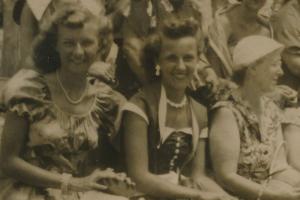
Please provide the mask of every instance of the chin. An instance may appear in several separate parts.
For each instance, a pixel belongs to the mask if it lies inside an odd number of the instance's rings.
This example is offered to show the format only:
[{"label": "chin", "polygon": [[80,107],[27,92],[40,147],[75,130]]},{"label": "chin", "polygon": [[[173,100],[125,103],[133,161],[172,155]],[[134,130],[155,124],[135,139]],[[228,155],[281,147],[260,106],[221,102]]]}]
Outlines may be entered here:
[{"label": "chin", "polygon": [[184,84],[177,84],[175,85],[176,84],[173,85],[174,89],[179,90],[187,90],[185,89],[189,86],[188,85]]},{"label": "chin", "polygon": [[274,92],[275,90],[275,86],[271,86],[266,88],[265,88],[262,90],[265,94]]},{"label": "chin", "polygon": [[75,66],[74,66],[70,69],[69,70],[70,72],[76,74],[84,74],[88,72],[88,68],[87,67]]}]

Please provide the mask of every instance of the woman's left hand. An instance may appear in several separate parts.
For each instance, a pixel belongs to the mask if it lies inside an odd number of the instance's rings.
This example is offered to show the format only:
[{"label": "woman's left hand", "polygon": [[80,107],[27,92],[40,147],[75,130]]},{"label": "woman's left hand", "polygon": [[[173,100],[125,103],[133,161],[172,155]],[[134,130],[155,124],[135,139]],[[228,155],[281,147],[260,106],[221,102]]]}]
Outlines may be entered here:
[{"label": "woman's left hand", "polygon": [[113,66],[112,66],[109,64],[101,61],[97,61],[93,63],[89,69],[88,73],[92,76],[97,78],[98,79],[103,80],[105,82],[109,83],[114,82],[113,71]]},{"label": "woman's left hand", "polygon": [[116,173],[117,179],[108,179],[104,180],[105,185],[109,186],[108,187],[108,191],[112,192],[111,193],[123,196],[130,197],[135,195],[136,194],[135,183],[128,177],[127,177],[125,173]]},{"label": "woman's left hand", "polygon": [[194,74],[193,79],[191,82],[191,88],[194,90],[198,89],[200,87],[207,85],[211,91],[212,92],[214,93],[217,89],[219,85],[219,79],[218,77],[212,68],[208,67],[204,67],[197,66]]}]

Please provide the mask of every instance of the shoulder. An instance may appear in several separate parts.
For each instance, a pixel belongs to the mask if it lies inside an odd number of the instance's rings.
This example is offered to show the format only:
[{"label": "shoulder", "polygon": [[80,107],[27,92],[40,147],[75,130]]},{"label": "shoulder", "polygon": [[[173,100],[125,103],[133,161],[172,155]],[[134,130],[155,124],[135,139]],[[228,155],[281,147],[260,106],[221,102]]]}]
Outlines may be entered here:
[{"label": "shoulder", "polygon": [[209,128],[211,130],[217,130],[217,134],[213,134],[214,132],[215,131],[211,131],[210,134],[211,137],[215,137],[217,135],[221,135],[226,136],[238,133],[239,131],[239,124],[238,120],[235,115],[233,110],[228,107],[220,107],[213,111],[210,121]]},{"label": "shoulder", "polygon": [[218,102],[214,104],[211,108],[211,112],[213,113],[213,116],[221,116],[221,117],[225,116],[229,116],[233,115],[233,103],[229,101],[218,101]]},{"label": "shoulder", "polygon": [[95,95],[96,97],[98,107],[99,106],[106,110],[114,109],[118,109],[119,110],[127,101],[125,97],[120,93],[110,87],[110,86],[103,82],[93,78],[89,79],[90,87],[88,91],[88,95]]},{"label": "shoulder", "polygon": [[11,78],[8,81],[5,85],[2,92],[2,99],[3,103],[7,104],[11,101],[16,98],[19,99],[33,99],[40,100],[44,99],[45,101],[46,90],[45,90],[47,87],[46,82],[43,76],[39,73],[33,70],[29,69],[22,69],[18,72]]},{"label": "shoulder", "polygon": [[46,109],[50,102],[50,94],[45,80],[43,76],[37,72],[33,70],[27,69],[22,69],[13,76],[5,85],[2,90],[1,97],[2,104],[4,105],[5,109],[12,111],[16,113],[21,116],[29,116],[30,119],[33,119],[35,116],[43,114],[45,109]]}]

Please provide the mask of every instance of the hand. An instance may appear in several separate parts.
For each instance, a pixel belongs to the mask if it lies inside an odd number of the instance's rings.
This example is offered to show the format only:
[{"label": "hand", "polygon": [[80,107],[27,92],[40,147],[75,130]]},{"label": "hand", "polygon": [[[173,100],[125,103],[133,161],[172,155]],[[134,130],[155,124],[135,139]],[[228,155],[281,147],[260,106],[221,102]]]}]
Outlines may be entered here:
[{"label": "hand", "polygon": [[193,79],[191,82],[191,86],[193,90],[195,90],[200,87],[207,85],[213,94],[216,91],[219,85],[219,79],[218,77],[212,68],[208,67],[202,68],[204,67],[197,66],[194,74]]},{"label": "hand", "polygon": [[106,190],[109,188],[108,187],[103,180],[111,179],[116,180],[121,180],[120,176],[115,173],[114,173],[112,169],[108,169],[101,171],[103,170],[96,169],[88,176],[80,178],[71,178],[69,185],[70,189],[76,191],[80,191],[99,190]]},{"label": "hand", "polygon": [[114,82],[113,71],[113,66],[110,65],[110,64],[100,61],[96,61],[98,62],[94,62],[89,69],[88,73],[92,76],[104,81],[110,83],[110,82]]},{"label": "hand", "polygon": [[292,104],[296,104],[298,100],[297,98],[297,94],[298,95],[296,91],[287,86],[283,85],[278,85],[276,88],[276,89],[280,94],[288,103]]},{"label": "hand", "polygon": [[276,86],[275,90],[269,94],[267,95],[271,98],[276,102],[277,102],[280,107],[284,108],[287,106],[293,106],[297,105],[298,99],[298,93],[294,90],[287,86],[283,85],[280,85]]},{"label": "hand", "polygon": [[130,178],[129,178],[123,173],[119,174],[116,174],[119,176],[122,181],[118,180],[108,179],[106,183],[107,183],[108,187],[108,191],[113,194],[121,196],[130,197],[134,196],[137,192],[136,193],[135,183],[132,182]]}]

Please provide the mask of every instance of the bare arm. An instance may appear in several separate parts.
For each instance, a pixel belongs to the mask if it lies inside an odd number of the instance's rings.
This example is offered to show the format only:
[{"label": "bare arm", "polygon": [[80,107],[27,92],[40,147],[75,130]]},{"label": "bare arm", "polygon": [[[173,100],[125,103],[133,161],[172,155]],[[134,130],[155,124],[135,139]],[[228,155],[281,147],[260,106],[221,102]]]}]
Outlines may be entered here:
[{"label": "bare arm", "polygon": [[[5,123],[2,135],[1,154],[1,162],[3,171],[8,175],[13,178],[22,182],[35,186],[41,187],[60,188],[64,181],[63,175],[51,172],[38,167],[31,164],[22,159],[20,155],[24,149],[26,141],[28,136],[29,124],[28,120],[22,117],[20,117],[14,113],[8,112],[6,115]],[[91,175],[86,177],[80,178],[71,177],[68,185],[71,190],[81,191],[88,190],[101,190],[108,188],[96,182],[102,178],[107,178],[118,179],[117,175],[116,175],[111,171],[105,171],[95,170]]]},{"label": "bare arm", "polygon": [[133,113],[126,113],[124,121],[125,129],[125,149],[127,162],[128,174],[136,183],[137,187],[140,191],[149,195],[156,196],[163,198],[199,198],[199,191],[197,190],[185,187],[170,183],[162,179],[157,175],[153,174],[149,172],[148,167],[147,126],[146,122],[140,117]]},{"label": "bare arm", "polygon": [[207,160],[205,151],[206,149],[206,144],[208,141],[204,139],[200,139],[198,145],[196,153],[192,163],[192,171],[191,175],[192,179],[198,183],[198,185],[200,185],[202,190],[207,191],[219,193],[225,195],[227,195],[225,191],[211,178],[209,178],[206,174],[206,160]]},{"label": "bare arm", "polygon": [[284,135],[287,145],[286,145],[288,153],[288,160],[289,164],[299,171],[300,171],[300,161],[299,157],[300,153],[300,148],[299,144],[300,140],[300,127],[295,125],[286,125],[288,126],[284,127]]},{"label": "bare arm", "polygon": [[2,167],[5,173],[14,178],[23,182],[37,186],[59,188],[62,183],[62,178],[59,174],[55,174],[48,171],[35,166],[23,160],[20,156],[25,145],[27,138],[28,129],[29,129],[28,121],[22,117],[20,117],[13,113],[6,113],[6,119],[3,131],[1,148],[1,159]]},{"label": "bare arm", "polygon": [[[262,186],[243,177],[237,174],[237,165],[239,157],[240,145],[240,140],[238,127],[236,123],[235,117],[231,111],[225,108],[221,108],[214,113],[210,133],[210,143],[211,155],[215,172],[218,179],[226,189],[243,198],[250,199],[257,199],[259,194]],[[272,191],[267,188],[264,191],[261,199],[264,200],[287,199],[299,199],[299,193],[294,195],[298,197],[286,196],[282,194],[276,194],[276,191]]]}]

